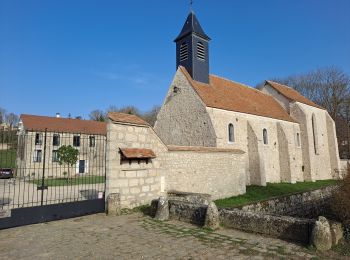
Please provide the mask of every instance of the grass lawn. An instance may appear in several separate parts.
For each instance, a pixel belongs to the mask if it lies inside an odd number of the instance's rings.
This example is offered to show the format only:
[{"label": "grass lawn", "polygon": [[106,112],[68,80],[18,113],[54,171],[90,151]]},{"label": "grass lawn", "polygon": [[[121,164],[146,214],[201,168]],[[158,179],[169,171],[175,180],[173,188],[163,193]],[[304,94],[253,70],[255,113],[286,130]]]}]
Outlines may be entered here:
[{"label": "grass lawn", "polygon": [[303,192],[320,188],[335,184],[338,182],[335,180],[322,180],[314,182],[299,182],[295,184],[283,183],[268,183],[266,187],[258,186],[248,186],[247,189],[246,194],[228,198],[216,200],[215,202],[218,207],[233,207],[240,206],[248,204],[281,196],[296,193]]},{"label": "grass lawn", "polygon": [[9,150],[0,150],[0,168],[15,168],[16,156],[16,151],[15,149],[11,149]]},{"label": "grass lawn", "polygon": [[[47,186],[58,186],[75,185],[94,184],[100,183],[104,183],[105,181],[105,177],[103,176],[81,176],[77,177],[74,177],[69,180],[66,178],[59,178],[45,179],[43,183]],[[34,180],[28,181],[37,185],[41,185],[42,181],[41,179],[38,179]]]}]

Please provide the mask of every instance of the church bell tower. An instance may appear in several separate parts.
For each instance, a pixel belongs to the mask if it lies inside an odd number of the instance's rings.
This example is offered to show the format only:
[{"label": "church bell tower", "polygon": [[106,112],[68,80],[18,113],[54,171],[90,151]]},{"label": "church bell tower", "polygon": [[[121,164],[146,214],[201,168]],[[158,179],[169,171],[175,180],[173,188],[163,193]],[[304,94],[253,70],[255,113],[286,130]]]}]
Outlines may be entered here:
[{"label": "church bell tower", "polygon": [[184,66],[194,80],[204,83],[209,83],[209,41],[211,40],[205,33],[199,23],[194,13],[191,11],[187,18],[185,23],[178,37],[174,41],[176,44],[176,68],[180,66]]}]

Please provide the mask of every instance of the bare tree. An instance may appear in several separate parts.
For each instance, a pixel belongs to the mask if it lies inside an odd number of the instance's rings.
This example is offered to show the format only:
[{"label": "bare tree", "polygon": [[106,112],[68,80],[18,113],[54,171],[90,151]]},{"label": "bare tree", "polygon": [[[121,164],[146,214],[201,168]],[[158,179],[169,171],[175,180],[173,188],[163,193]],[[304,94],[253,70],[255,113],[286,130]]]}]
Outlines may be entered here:
[{"label": "bare tree", "polygon": [[134,106],[130,105],[131,106],[126,106],[119,109],[118,112],[123,113],[135,115],[140,116],[141,114],[138,108]]},{"label": "bare tree", "polygon": [[318,71],[319,79],[321,83],[320,84],[321,92],[319,96],[319,103],[328,110],[331,116],[335,119],[340,113],[342,108],[350,96],[350,80],[349,76],[344,73],[340,70],[335,68],[331,68],[323,71],[322,70]]},{"label": "bare tree", "polygon": [[5,119],[6,110],[5,109],[0,107],[0,124],[4,123]]},{"label": "bare tree", "polygon": [[277,82],[287,85],[294,88],[303,95],[323,107],[326,108],[329,113],[334,119],[342,112],[342,108],[350,97],[350,78],[341,69],[334,67],[329,67],[327,68],[318,69],[308,73],[297,75],[293,75],[286,78],[278,79],[271,79]]},{"label": "bare tree", "polygon": [[144,113],[140,112],[140,110],[136,107],[132,105],[130,105],[119,108],[117,106],[111,105],[106,109],[105,113],[101,110],[97,109],[92,111],[89,115],[89,116],[91,120],[100,121],[106,121],[107,114],[110,112],[116,112],[130,114],[138,116],[142,118],[146,121],[151,125],[153,126],[156,120],[158,112],[159,112],[160,108],[159,106],[153,106],[151,110]]},{"label": "bare tree", "polygon": [[119,112],[120,109],[117,107],[113,105],[110,105],[106,110],[106,114],[108,114],[110,112]]},{"label": "bare tree", "polygon": [[155,122],[156,122],[158,113],[161,107],[157,105],[155,106],[153,106],[153,107],[150,111],[146,112],[142,115],[143,119],[148,122],[151,126],[154,126]]},{"label": "bare tree", "polygon": [[350,77],[340,69],[335,67],[329,67],[327,68],[318,69],[304,74],[294,75],[281,79],[272,79],[272,80],[292,87],[303,95],[326,109],[335,121],[338,140],[339,153],[341,158],[350,158]]},{"label": "bare tree", "polygon": [[9,125],[11,129],[18,124],[19,120],[19,118],[16,114],[12,113],[9,113],[5,115],[5,122]]},{"label": "bare tree", "polygon": [[92,113],[89,114],[89,118],[92,120],[103,122],[105,121],[105,113],[101,110],[97,109],[90,112]]}]

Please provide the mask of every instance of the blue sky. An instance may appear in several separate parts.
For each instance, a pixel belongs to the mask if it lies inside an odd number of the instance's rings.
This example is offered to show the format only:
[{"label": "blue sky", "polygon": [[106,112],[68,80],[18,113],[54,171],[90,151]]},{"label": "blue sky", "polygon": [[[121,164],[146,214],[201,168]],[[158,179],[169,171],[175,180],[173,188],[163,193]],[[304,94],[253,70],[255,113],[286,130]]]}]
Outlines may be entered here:
[{"label": "blue sky", "polygon": [[[119,106],[134,105],[144,111],[162,103],[175,71],[175,45],[173,41],[181,29],[189,11],[189,0],[135,0],[131,1],[79,0],[0,0],[0,106],[12,112],[45,115],[53,115],[58,112],[65,116],[70,113],[74,116],[80,115],[86,118],[90,111],[96,109],[104,109],[111,105]],[[265,79],[287,76],[326,66],[337,66],[350,75],[350,0],[194,0],[194,10],[204,30],[212,39],[210,46],[210,72],[227,78],[253,86]]]}]

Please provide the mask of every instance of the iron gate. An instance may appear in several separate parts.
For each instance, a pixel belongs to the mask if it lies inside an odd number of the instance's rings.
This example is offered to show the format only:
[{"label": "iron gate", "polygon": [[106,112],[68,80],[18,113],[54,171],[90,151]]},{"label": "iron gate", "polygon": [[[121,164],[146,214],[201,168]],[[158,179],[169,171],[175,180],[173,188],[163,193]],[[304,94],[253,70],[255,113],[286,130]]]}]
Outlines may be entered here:
[{"label": "iron gate", "polygon": [[82,133],[72,133],[41,131],[0,130],[0,229],[23,225],[43,222],[101,212],[105,210],[104,194],[105,190],[106,156],[106,136]]}]

